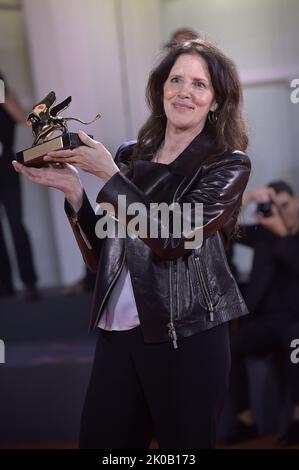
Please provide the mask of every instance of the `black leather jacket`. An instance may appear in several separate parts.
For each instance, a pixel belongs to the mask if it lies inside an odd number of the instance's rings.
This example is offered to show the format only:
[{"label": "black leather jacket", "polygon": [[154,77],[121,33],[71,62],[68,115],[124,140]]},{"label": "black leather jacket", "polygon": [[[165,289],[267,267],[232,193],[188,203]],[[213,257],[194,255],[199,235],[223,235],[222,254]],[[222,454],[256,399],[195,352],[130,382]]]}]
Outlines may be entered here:
[{"label": "black leather jacket", "polygon": [[[227,263],[225,250],[235,226],[242,198],[250,173],[250,159],[242,152],[229,152],[216,156],[211,139],[206,135],[199,134],[171,165],[144,160],[130,161],[134,143],[123,144],[118,151],[115,160],[120,168],[101,189],[97,197],[97,203],[108,202],[117,208],[119,194],[126,195],[126,204],[142,202],[148,209],[150,202],[203,202],[203,245],[199,248],[190,250],[184,247],[185,237],[175,238],[170,234],[168,238],[113,238],[98,239],[94,230],[98,219],[85,194],[79,213],[75,213],[66,201],[65,208],[86,264],[92,270],[97,272],[90,328],[96,328],[105,303],[120,273],[126,256],[143,335],[145,342],[172,341],[176,348],[178,339],[205,330],[234,318],[249,313]],[[122,223],[126,225],[133,216],[126,215]],[[148,220],[152,216],[148,210]]]}]

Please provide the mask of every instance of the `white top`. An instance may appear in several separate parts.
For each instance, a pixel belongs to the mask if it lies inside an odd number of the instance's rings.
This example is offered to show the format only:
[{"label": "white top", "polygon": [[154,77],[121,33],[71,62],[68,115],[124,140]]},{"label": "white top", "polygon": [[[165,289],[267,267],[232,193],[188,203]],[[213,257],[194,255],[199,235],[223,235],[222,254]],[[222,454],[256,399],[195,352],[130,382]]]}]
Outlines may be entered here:
[{"label": "white top", "polygon": [[114,330],[120,331],[125,330],[129,330],[136,327],[140,324],[137,308],[133,291],[130,273],[127,264],[126,258],[121,272],[108,298],[107,303],[101,316],[98,325],[102,329],[111,331]]}]

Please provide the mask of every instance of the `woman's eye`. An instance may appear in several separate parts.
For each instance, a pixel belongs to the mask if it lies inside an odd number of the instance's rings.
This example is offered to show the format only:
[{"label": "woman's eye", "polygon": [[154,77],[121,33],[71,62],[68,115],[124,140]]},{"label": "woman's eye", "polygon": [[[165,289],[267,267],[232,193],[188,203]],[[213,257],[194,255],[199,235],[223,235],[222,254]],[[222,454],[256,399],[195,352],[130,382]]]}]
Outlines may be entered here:
[{"label": "woman's eye", "polygon": [[206,87],[204,83],[200,81],[195,81],[197,82],[194,82],[195,87],[198,88],[203,88],[201,87],[205,88]]},{"label": "woman's eye", "polygon": [[172,82],[170,83],[179,83],[180,79],[179,77],[172,77],[170,81]]}]

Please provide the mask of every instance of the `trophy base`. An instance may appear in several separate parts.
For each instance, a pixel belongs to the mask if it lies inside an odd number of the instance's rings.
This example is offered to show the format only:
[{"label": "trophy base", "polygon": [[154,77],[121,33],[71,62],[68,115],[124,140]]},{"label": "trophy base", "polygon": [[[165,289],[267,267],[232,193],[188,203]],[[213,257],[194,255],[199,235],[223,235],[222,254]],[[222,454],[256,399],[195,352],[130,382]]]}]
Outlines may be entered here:
[{"label": "trophy base", "polygon": [[45,142],[16,153],[16,160],[26,166],[31,167],[40,167],[48,163],[43,160],[43,158],[48,152],[56,150],[68,149],[72,149],[82,145],[84,145],[77,133],[67,132],[55,138],[49,140]]}]

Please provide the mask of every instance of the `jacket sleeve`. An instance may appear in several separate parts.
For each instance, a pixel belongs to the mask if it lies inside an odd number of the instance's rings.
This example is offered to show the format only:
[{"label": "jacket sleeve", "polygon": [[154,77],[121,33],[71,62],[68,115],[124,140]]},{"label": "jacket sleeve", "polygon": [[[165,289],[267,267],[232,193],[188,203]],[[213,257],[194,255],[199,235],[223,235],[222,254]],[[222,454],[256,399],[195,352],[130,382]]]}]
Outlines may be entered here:
[{"label": "jacket sleeve", "polygon": [[85,263],[91,272],[96,272],[99,257],[100,245],[100,240],[96,237],[95,230],[96,222],[100,218],[96,216],[84,190],[83,201],[81,208],[76,213],[67,200],[65,200],[64,208],[80,250]]},{"label": "jacket sleeve", "polygon": [[[65,198],[64,208],[83,258],[89,270],[96,272],[100,253],[101,241],[96,235],[95,228],[98,221],[104,214],[100,216],[96,215],[84,190],[82,206],[77,213],[75,211]],[[132,146],[135,142],[133,141],[128,143],[123,144],[118,150],[115,157],[115,161],[119,167],[122,167],[124,172],[128,166],[129,158],[132,150]]]},{"label": "jacket sleeve", "polygon": [[[209,164],[201,176],[197,176],[189,190],[180,200],[179,204],[182,209],[182,203],[191,203],[191,226],[194,233],[202,232],[203,239],[210,237],[221,228],[231,217],[235,211],[240,206],[242,195],[248,181],[251,167],[249,158],[245,155],[232,153]],[[164,238],[159,235],[167,230],[150,208],[153,201],[122,173],[118,172],[111,177],[98,194],[97,199],[98,203],[108,202],[114,207],[114,214],[126,227],[135,216],[128,213],[128,206],[135,203],[140,203],[145,207],[147,227],[155,226],[159,227],[157,238],[146,236],[140,237],[160,258],[171,259],[177,258],[188,252],[189,248],[185,248],[185,243],[193,240],[190,235],[186,236],[183,232],[178,236],[174,237],[170,230],[169,236]],[[198,203],[203,204],[203,219],[200,225],[196,225],[195,209]],[[126,196],[118,200],[118,195]]]}]

